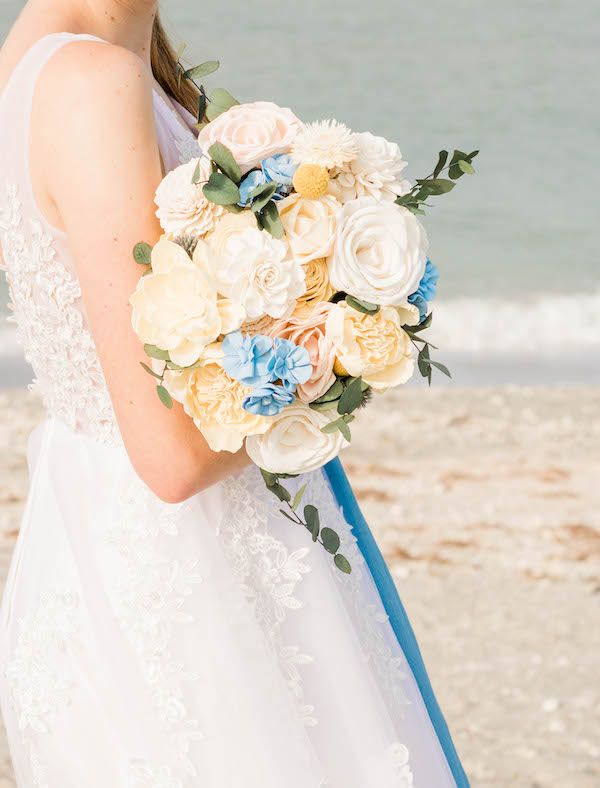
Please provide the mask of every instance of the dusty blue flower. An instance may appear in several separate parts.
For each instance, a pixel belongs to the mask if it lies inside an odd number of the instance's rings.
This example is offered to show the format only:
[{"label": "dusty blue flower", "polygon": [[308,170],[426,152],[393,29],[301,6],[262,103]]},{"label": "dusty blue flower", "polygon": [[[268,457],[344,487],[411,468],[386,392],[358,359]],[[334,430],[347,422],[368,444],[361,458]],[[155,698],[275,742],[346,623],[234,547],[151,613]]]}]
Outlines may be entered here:
[{"label": "dusty blue flower", "polygon": [[294,394],[286,389],[282,386],[272,383],[268,383],[253,390],[252,394],[246,397],[243,402],[243,408],[248,412],[255,415],[270,416],[274,416],[281,412],[285,407],[294,401]]},{"label": "dusty blue flower", "polygon": [[247,206],[250,201],[250,193],[258,186],[265,184],[268,180],[262,170],[251,170],[242,181],[239,186],[240,198],[239,205],[243,207]]},{"label": "dusty blue flower", "polygon": [[275,361],[273,367],[273,380],[279,379],[288,391],[295,391],[297,385],[308,381],[312,373],[312,367],[308,351],[304,347],[298,346],[289,340],[275,339],[274,346]]},{"label": "dusty blue flower", "polygon": [[298,165],[294,163],[288,154],[279,154],[266,159],[261,162],[262,170],[267,181],[278,184],[278,188],[273,199],[280,199],[290,194],[292,190],[292,179]]},{"label": "dusty blue flower", "polygon": [[437,283],[439,279],[439,269],[429,260],[427,260],[424,274],[416,291],[408,297],[408,301],[418,307],[421,323],[426,316],[428,311],[428,302],[435,298],[437,289]]},{"label": "dusty blue flower", "polygon": [[273,349],[273,343],[271,338],[260,334],[255,336],[244,335],[240,330],[227,335],[223,342],[223,367],[229,376],[248,386],[261,386],[273,380],[273,370],[275,363],[275,355]]}]

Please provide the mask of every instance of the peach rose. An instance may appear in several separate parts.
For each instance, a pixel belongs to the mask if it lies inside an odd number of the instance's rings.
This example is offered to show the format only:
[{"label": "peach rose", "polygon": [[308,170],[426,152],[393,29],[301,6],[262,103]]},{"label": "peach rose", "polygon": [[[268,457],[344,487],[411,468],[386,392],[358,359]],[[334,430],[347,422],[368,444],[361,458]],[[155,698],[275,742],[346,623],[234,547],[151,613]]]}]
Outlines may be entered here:
[{"label": "peach rose", "polygon": [[283,108],[271,102],[258,102],[235,105],[207,125],[201,130],[198,140],[201,149],[206,152],[214,142],[219,141],[229,149],[244,173],[260,164],[261,160],[277,154],[289,151],[296,136],[305,127],[289,108]]},{"label": "peach rose", "polygon": [[294,315],[287,320],[280,320],[275,322],[269,331],[271,336],[289,340],[297,345],[302,346],[308,351],[313,370],[313,374],[307,383],[298,385],[297,394],[302,402],[310,403],[326,392],[336,380],[333,371],[336,350],[333,344],[327,337],[325,331],[325,326],[328,314],[333,307],[330,303],[322,302],[315,305],[313,309],[307,314]]}]

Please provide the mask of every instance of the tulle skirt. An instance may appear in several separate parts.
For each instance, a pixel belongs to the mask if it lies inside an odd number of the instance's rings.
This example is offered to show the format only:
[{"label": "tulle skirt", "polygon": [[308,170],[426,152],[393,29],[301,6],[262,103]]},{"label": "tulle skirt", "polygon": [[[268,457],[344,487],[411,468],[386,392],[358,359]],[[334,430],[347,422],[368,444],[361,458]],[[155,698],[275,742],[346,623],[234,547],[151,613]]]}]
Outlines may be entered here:
[{"label": "tulle skirt", "polygon": [[457,785],[418,684],[385,611],[376,583],[322,471],[292,481],[291,488],[307,483],[306,499],[320,508],[322,522],[338,531],[353,574],[343,575],[320,545],[313,544],[307,531],[286,520],[254,467],[178,505],[163,504],[136,476],[124,449],[101,445],[51,419],[36,429],[30,441],[30,493],[6,588],[2,606],[0,699],[19,787],[54,788],[193,788],[393,788],[415,786],[438,788]]}]

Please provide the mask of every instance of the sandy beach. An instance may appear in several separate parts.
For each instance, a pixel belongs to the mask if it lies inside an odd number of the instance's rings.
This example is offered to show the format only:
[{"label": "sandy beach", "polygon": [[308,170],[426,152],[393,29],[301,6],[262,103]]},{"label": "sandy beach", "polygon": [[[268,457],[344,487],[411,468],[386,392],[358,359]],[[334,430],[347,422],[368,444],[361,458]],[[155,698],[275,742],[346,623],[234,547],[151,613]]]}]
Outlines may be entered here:
[{"label": "sandy beach", "polygon": [[[600,785],[600,631],[598,614],[600,588],[600,388],[503,388],[457,389],[447,387],[430,390],[410,388],[380,398],[354,427],[355,440],[343,458],[364,510],[391,565],[403,599],[413,621],[434,684],[474,787],[515,788],[591,788]],[[39,404],[20,390],[0,392],[0,571],[3,582],[14,543],[27,485],[25,450],[27,435],[42,413]],[[15,786],[3,737],[0,750],[0,788]]]}]

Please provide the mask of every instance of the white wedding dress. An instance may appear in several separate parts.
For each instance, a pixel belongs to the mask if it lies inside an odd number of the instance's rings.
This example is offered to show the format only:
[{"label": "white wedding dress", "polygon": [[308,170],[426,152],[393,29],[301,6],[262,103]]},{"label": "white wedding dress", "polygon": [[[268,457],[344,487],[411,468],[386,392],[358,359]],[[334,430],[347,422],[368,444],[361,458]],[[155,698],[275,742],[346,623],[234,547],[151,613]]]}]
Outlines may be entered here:
[{"label": "white wedding dress", "polygon": [[[0,236],[18,335],[36,375],[34,386],[45,403],[48,418],[34,431],[29,444],[30,492],[4,595],[2,612],[0,697],[18,784],[22,788],[278,788],[443,788],[457,784],[413,674],[386,615],[375,582],[322,472],[309,475],[307,498],[320,507],[323,520],[339,532],[355,571],[343,576],[304,531],[283,518],[254,468],[176,506],[163,503],[137,478],[124,449],[81,300],[81,292],[65,236],[47,222],[36,205],[28,172],[29,123],[37,75],[60,46],[92,38],[60,33],[42,38],[21,61],[0,99]],[[185,111],[155,95],[155,113],[163,161],[169,169],[191,158],[196,144]]]}]

